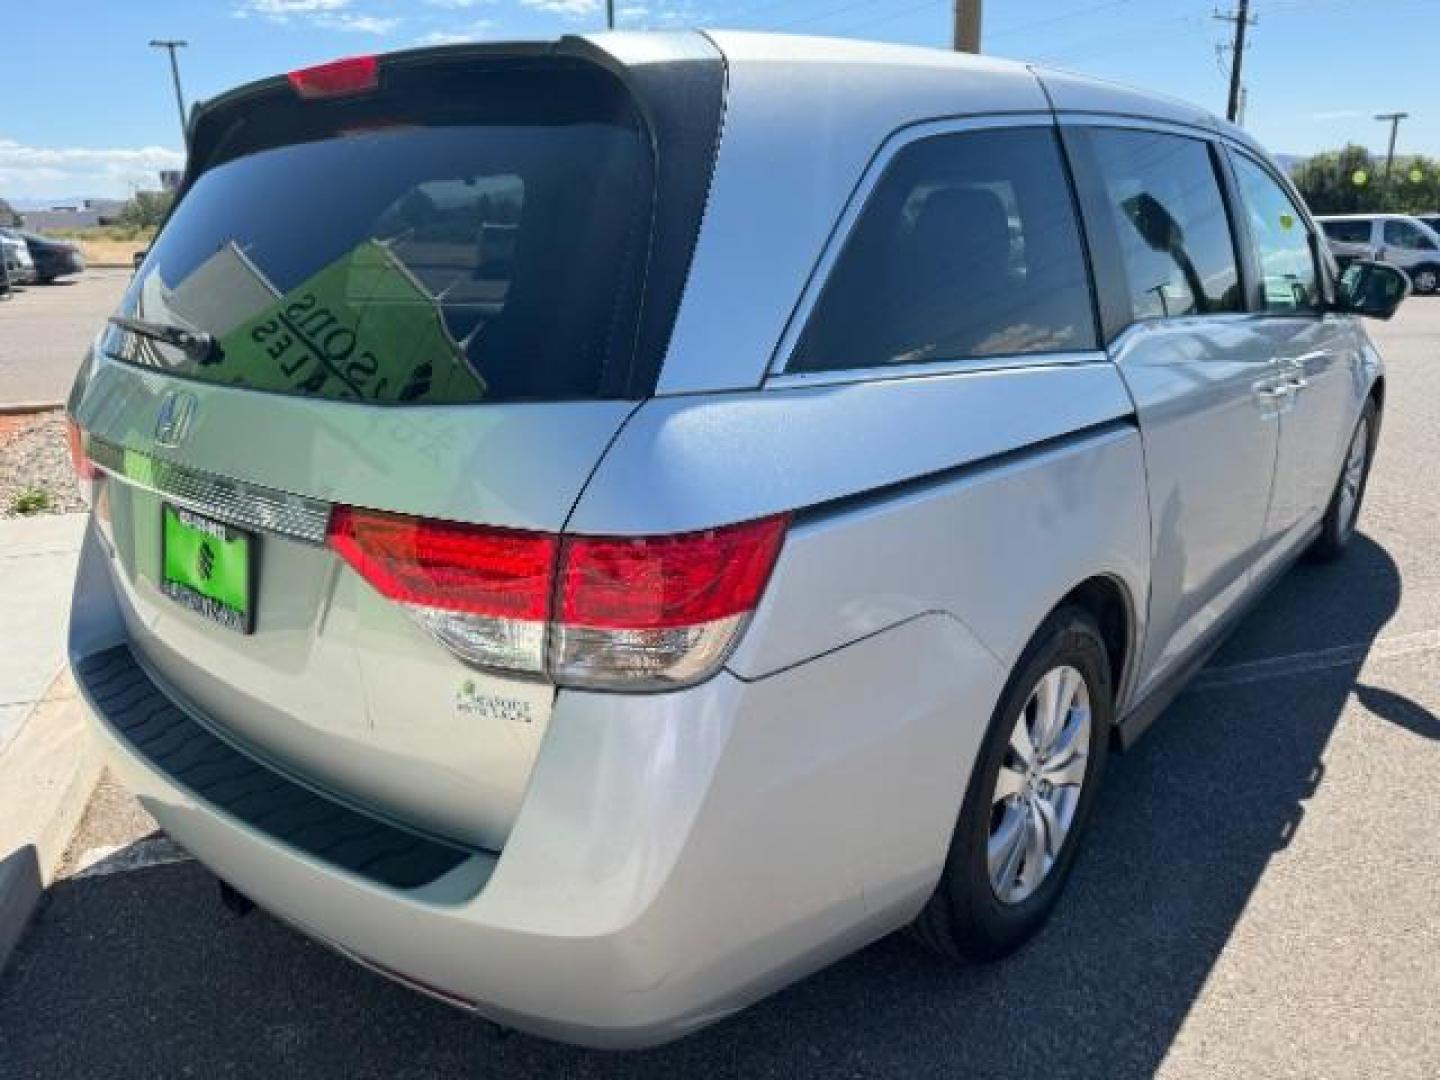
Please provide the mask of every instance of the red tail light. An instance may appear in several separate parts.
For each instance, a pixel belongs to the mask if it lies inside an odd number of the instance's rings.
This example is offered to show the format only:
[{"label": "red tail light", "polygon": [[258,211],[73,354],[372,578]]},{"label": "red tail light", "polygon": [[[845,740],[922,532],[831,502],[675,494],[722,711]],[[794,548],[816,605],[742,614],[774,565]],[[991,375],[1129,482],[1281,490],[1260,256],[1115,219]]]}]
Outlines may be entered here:
[{"label": "red tail light", "polygon": [[565,625],[620,629],[656,629],[692,626],[752,610],[763,591],[785,532],[787,519],[778,517],[693,534],[641,539],[566,537],[562,546],[559,621]]},{"label": "red tail light", "polygon": [[378,58],[373,55],[346,58],[294,71],[288,74],[289,81],[300,97],[310,99],[334,97],[359,93],[378,87]]},{"label": "red tail light", "polygon": [[338,506],[333,512],[329,526],[329,543],[383,595],[405,603],[466,613],[543,622],[548,611],[557,540],[545,534],[477,527]]},{"label": "red tail light", "polygon": [[547,674],[556,684],[617,689],[664,689],[691,684],[711,675],[725,658],[763,592],[782,544],[789,517],[782,516],[690,534],[647,538],[569,537],[424,520],[345,507],[335,509],[329,527],[329,544],[383,595],[405,604],[409,613],[459,656],[478,667],[531,675]]},{"label": "red tail light", "polygon": [[66,416],[67,441],[73,469],[77,478],[81,481],[95,481],[99,476],[98,469],[85,453],[83,442],[83,433],[73,418]]}]

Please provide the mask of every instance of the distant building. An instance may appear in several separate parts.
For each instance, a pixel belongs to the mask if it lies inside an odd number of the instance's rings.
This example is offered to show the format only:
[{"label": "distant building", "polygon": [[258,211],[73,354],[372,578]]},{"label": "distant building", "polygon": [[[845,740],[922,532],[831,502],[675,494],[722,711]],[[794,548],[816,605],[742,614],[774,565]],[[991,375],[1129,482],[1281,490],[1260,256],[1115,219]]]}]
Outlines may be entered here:
[{"label": "distant building", "polygon": [[177,191],[180,186],[183,176],[183,170],[162,170],[158,173],[162,190],[171,193]]},{"label": "distant building", "polygon": [[39,231],[81,229],[112,223],[124,204],[124,200],[112,199],[82,199],[78,203],[56,206],[42,210],[20,211],[23,227]]}]

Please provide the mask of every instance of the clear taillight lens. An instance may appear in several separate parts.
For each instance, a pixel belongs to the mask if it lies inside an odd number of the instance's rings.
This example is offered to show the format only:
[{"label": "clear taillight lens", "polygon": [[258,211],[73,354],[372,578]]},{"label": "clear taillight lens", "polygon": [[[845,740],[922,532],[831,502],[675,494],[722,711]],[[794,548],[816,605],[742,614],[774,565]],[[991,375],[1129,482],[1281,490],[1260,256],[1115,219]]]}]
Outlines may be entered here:
[{"label": "clear taillight lens", "polygon": [[473,665],[538,676],[544,671],[544,642],[557,546],[554,536],[436,521],[339,506],[332,513],[328,531],[329,544],[380,593],[405,605],[409,614],[460,657]]},{"label": "clear taillight lens", "polygon": [[607,689],[658,690],[693,684],[712,675],[728,655],[764,590],[784,538],[788,517],[777,517],[683,535],[639,538],[569,537],[425,520],[342,507],[333,512],[329,530],[330,545],[382,594],[404,604],[410,615],[464,661],[482,669],[532,676],[545,674],[558,685]]}]

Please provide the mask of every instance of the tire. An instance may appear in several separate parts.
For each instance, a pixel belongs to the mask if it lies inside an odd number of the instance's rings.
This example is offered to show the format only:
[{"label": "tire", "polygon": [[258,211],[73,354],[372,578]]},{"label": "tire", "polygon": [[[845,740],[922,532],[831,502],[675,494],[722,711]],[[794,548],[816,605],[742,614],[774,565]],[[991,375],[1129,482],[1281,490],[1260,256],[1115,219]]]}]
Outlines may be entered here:
[{"label": "tire", "polygon": [[1433,264],[1426,264],[1418,267],[1410,274],[1414,290],[1417,295],[1431,295],[1440,290],[1440,266]]},{"label": "tire", "polygon": [[[1323,562],[1338,559],[1345,551],[1351,541],[1362,505],[1377,438],[1379,413],[1374,398],[1369,398],[1363,408],[1347,448],[1330,502],[1322,520],[1321,529],[1308,554],[1312,560]],[[1357,465],[1355,454],[1363,454]],[[1347,483],[1354,485],[1347,490]]]},{"label": "tire", "polygon": [[[924,945],[953,960],[994,961],[1015,951],[1040,931],[1056,904],[1072,868],[1101,783],[1113,722],[1113,690],[1106,647],[1096,621],[1080,607],[1064,606],[1047,617],[1019,659],[991,719],[967,789],[940,882],[910,930]],[[1070,799],[1063,792],[1074,785],[1055,784],[1053,798],[1068,802],[1070,815],[1057,852],[1046,853],[1029,845],[1031,835],[1054,836],[1053,828],[1024,833],[1018,863],[997,870],[1000,886],[993,881],[989,856],[992,839],[1001,853],[1009,822],[1057,822],[1065,817],[1052,806],[1049,817],[1026,809],[1044,794],[1044,786],[1033,787],[1034,778],[1074,772],[1060,761],[1067,753],[1054,754],[1048,774],[1043,767],[1029,779],[1021,778],[1011,737],[1023,715],[1030,734],[1039,730],[1031,699],[1040,693],[1042,680],[1067,671],[1080,678],[1089,704],[1088,729],[1075,735],[1071,747],[1085,749],[1078,787]],[[1007,787],[1017,788],[1017,794],[998,800],[994,797],[1004,767]],[[1064,731],[1079,726],[1078,712],[1071,710],[1064,716]],[[1041,876],[1026,887],[1026,875],[1037,867]],[[1033,851],[1040,858],[1033,868],[1029,861]]]}]

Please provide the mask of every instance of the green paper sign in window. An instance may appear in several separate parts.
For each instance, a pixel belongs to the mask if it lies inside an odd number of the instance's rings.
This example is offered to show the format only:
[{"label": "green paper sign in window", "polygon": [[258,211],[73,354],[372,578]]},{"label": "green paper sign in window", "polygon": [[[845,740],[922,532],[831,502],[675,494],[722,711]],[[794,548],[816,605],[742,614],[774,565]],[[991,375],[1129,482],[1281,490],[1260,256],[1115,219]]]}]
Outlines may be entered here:
[{"label": "green paper sign in window", "polygon": [[466,363],[461,350],[448,331],[434,301],[383,243],[369,240],[298,285],[261,312],[220,339],[221,359],[206,373],[209,381],[320,397],[408,403],[459,403],[484,397],[484,384]]}]

